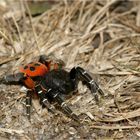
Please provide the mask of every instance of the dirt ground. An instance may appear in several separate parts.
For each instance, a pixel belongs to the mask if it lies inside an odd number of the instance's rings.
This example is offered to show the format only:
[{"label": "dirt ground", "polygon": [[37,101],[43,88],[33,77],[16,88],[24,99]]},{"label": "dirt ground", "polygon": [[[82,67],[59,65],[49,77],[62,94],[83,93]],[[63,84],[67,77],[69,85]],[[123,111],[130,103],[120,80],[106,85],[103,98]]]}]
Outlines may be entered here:
[{"label": "dirt ground", "polygon": [[[16,85],[8,85],[0,84],[0,140],[75,140],[79,139],[98,140],[140,140],[140,76],[140,1],[123,0],[125,1],[111,0],[102,1],[98,0],[90,1],[79,0],[71,1],[67,0],[59,1],[38,1],[36,0],[28,2],[20,0],[19,1],[11,0],[0,0],[0,77],[2,78],[7,74],[15,73],[21,65],[38,60],[39,54],[45,54],[53,60],[62,59],[65,63],[65,69],[69,71],[73,66],[81,66],[90,73],[99,84],[105,94],[104,98],[99,96],[100,102],[97,103],[87,87],[80,82],[78,86],[78,92],[66,100],[70,107],[79,117],[81,121],[80,124],[71,119],[59,109],[55,108],[56,114],[52,114],[40,106],[38,99],[33,99],[31,115],[31,121],[27,120],[25,104],[26,88]],[[46,9],[40,8],[44,5],[48,5]],[[38,8],[33,8],[35,4]]]}]

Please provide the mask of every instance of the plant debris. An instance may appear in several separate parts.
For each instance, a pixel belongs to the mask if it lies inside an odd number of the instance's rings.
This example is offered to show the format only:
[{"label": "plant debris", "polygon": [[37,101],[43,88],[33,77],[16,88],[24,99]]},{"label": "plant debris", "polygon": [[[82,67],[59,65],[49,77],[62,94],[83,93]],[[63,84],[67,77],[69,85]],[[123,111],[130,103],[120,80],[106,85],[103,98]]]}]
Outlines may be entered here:
[{"label": "plant debris", "polygon": [[[42,109],[37,99],[33,99],[33,104],[30,122],[25,114],[25,89],[23,87],[12,85],[7,86],[0,83],[0,106],[1,110],[0,115],[0,139],[17,139],[32,140],[36,139],[40,140],[43,139],[52,140],[61,139],[59,140],[70,139],[124,139],[131,140],[140,139],[140,60],[140,2],[127,0],[123,1],[111,0],[102,1],[98,0],[94,1],[85,1],[81,0],[69,1],[70,0],[58,1],[50,2],[49,9],[32,15],[28,1],[2,0],[0,3],[0,14],[1,12],[0,22],[0,77],[4,76],[7,74],[17,71],[19,66],[36,60],[40,54],[45,54],[55,60],[60,59],[65,62],[65,67],[68,71],[74,66],[79,65],[91,73],[96,81],[100,83],[101,87],[105,93],[105,97],[100,99],[100,103],[96,103],[93,97],[88,89],[80,83],[78,87],[79,92],[71,97],[67,99],[67,101],[71,108],[81,119],[81,125],[68,118],[62,111],[56,109],[56,114],[54,115],[49,112],[44,108]],[[29,4],[33,4],[40,1],[33,0],[35,1]]]}]

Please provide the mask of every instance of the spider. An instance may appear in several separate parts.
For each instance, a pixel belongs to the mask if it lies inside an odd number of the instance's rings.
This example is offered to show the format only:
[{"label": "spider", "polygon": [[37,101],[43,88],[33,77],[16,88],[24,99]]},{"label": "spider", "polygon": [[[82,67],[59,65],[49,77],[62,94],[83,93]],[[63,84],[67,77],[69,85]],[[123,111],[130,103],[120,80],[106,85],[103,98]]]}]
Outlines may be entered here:
[{"label": "spider", "polygon": [[78,66],[77,67],[73,67],[69,72],[65,70],[64,70],[62,61],[59,63],[50,61],[46,55],[41,55],[38,61],[36,62],[32,62],[23,66],[19,68],[19,72],[14,74],[10,74],[6,76],[3,78],[1,83],[8,84],[15,84],[24,85],[28,90],[27,89],[26,100],[26,113],[29,120],[30,118],[30,109],[31,105],[32,97],[33,94],[37,94],[40,100],[41,105],[44,105],[49,111],[54,112],[54,107],[51,103],[52,100],[58,103],[64,112],[73,119],[77,121],[79,121],[79,117],[74,113],[66,103],[63,97],[64,95],[68,95],[72,92],[76,91],[77,89],[78,82],[81,80],[90,89],[96,100],[97,101],[98,101],[98,97],[97,92],[103,97],[104,93],[100,87],[84,69]]}]

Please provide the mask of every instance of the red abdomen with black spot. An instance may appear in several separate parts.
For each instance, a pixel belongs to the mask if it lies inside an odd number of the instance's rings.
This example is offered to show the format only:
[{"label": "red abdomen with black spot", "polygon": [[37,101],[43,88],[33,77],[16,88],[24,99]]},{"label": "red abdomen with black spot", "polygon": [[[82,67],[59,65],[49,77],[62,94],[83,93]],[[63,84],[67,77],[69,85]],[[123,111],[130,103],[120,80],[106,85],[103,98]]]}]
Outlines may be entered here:
[{"label": "red abdomen with black spot", "polygon": [[35,81],[33,79],[36,77],[40,77],[44,75],[44,74],[48,72],[48,70],[47,66],[39,62],[32,62],[28,64],[21,67],[20,67],[19,71],[22,73],[24,73],[26,78],[23,80],[23,81],[27,88],[32,89],[34,89],[35,83]]},{"label": "red abdomen with black spot", "polygon": [[27,75],[31,77],[38,76],[42,76],[46,73],[48,72],[48,68],[43,64],[39,62],[34,62],[30,63],[20,68],[20,72],[26,73]]}]

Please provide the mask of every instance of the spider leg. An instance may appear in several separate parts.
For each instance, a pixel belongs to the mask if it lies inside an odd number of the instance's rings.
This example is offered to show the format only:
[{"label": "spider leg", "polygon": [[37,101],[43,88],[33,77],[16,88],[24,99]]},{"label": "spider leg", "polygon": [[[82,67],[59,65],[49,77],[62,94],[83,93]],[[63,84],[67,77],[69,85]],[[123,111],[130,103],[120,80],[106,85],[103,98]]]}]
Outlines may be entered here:
[{"label": "spider leg", "polygon": [[78,117],[69,107],[65,102],[63,98],[61,96],[61,92],[57,91],[53,91],[50,93],[54,96],[53,97],[58,103],[64,111],[66,114],[67,112],[67,116],[68,115],[73,119],[79,122],[80,121]]},{"label": "spider leg", "polygon": [[94,92],[95,100],[98,101],[97,91],[101,96],[104,96],[104,92],[102,90],[99,86],[92,78],[84,69],[80,67],[75,67],[77,68],[73,68],[70,72],[70,75],[72,79],[76,79],[79,78],[87,84],[87,85],[90,89],[93,94]]},{"label": "spider leg", "polygon": [[47,61],[48,59],[49,61],[49,57],[48,57],[44,54],[42,55],[40,55],[39,58],[39,62],[43,63]]},{"label": "spider leg", "polygon": [[0,83],[3,84],[7,84],[8,85],[9,84],[17,85],[21,84],[19,83],[23,81],[22,80],[25,78],[25,74],[21,72],[18,73],[12,74],[10,74],[5,76],[0,79]]},{"label": "spider leg", "polygon": [[40,55],[39,58],[39,62],[46,65],[50,71],[50,69],[58,69],[62,68],[65,64],[64,63],[62,60],[58,59],[52,62],[52,60],[50,60],[50,58],[44,54],[45,55]]},{"label": "spider leg", "polygon": [[40,55],[39,58],[39,62],[46,65],[50,70],[50,65],[51,61],[48,59],[50,58],[45,55]]},{"label": "spider leg", "polygon": [[32,90],[28,90],[26,96],[26,114],[29,120],[30,120],[30,112],[32,99]]},{"label": "spider leg", "polygon": [[50,94],[48,93],[52,90],[50,89],[46,90],[48,89],[43,90],[41,86],[42,85],[37,85],[35,88],[36,93],[37,92],[40,99],[41,104],[42,104],[46,106],[48,110],[54,114],[55,113],[54,108],[50,103],[46,97],[46,94]]}]

